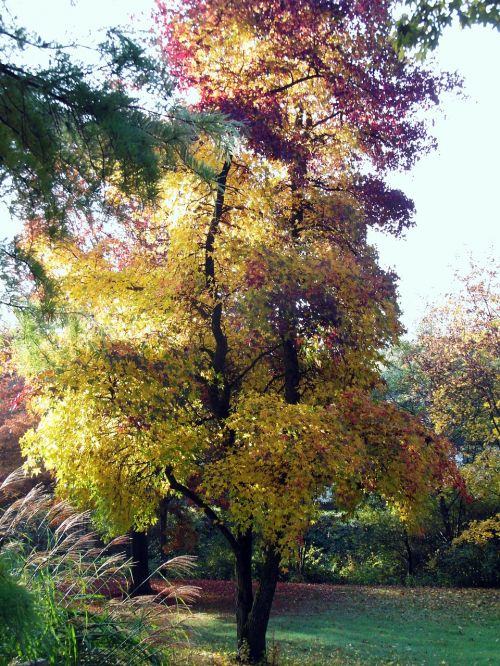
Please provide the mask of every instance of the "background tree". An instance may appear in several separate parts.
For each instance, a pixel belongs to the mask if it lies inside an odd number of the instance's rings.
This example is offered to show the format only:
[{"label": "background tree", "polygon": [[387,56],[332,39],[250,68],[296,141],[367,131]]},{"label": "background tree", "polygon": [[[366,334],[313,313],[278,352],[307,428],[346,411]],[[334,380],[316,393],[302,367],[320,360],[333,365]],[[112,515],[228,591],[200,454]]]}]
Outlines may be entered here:
[{"label": "background tree", "polygon": [[409,48],[417,47],[421,55],[425,55],[427,51],[435,49],[439,43],[443,30],[457,20],[462,28],[474,25],[492,26],[500,30],[500,10],[497,0],[437,0],[430,2],[423,0],[406,0],[404,4],[410,9],[409,13],[404,13],[396,24],[398,47]]},{"label": "background tree", "polygon": [[498,401],[498,275],[494,260],[483,266],[474,265],[460,280],[456,294],[430,309],[421,324],[419,333],[415,341],[403,341],[391,349],[386,358],[383,376],[386,384],[375,392],[378,398],[390,401],[420,418],[429,428],[447,436],[455,445],[461,470],[467,482],[468,498],[452,489],[446,489],[430,498],[425,516],[418,530],[407,530],[398,516],[372,498],[347,520],[331,505],[325,507],[317,524],[309,530],[301,551],[301,575],[310,581],[385,583],[403,583],[407,580],[444,585],[497,586],[500,575],[500,560],[498,556],[498,514],[500,507],[500,476],[496,405]]},{"label": "background tree", "polygon": [[476,266],[463,278],[459,297],[453,297],[443,306],[431,309],[422,323],[417,342],[416,364],[428,381],[429,416],[438,432],[445,434],[456,443],[465,463],[475,458],[478,453],[486,448],[498,448],[500,444],[500,403],[499,373],[500,365],[499,298],[500,292],[496,268],[492,265],[483,269]]},{"label": "background tree", "polygon": [[[379,226],[398,235],[411,222],[412,202],[383,182],[384,172],[398,166],[409,167],[432,142],[416,112],[437,102],[439,91],[452,83],[399,60],[390,42],[388,8],[383,3],[249,2],[187,2],[171,11],[160,4],[157,20],[167,59],[183,85],[197,90],[200,110],[222,112],[246,126],[246,134],[228,155],[214,154],[212,147],[200,140],[196,158],[210,163],[218,176],[211,184],[180,164],[162,180],[162,210],[144,211],[111,190],[107,201],[120,214],[89,237],[82,228],[59,240],[29,226],[23,240],[54,285],[54,300],[67,317],[42,334],[27,318],[18,362],[33,388],[32,407],[42,420],[23,441],[33,467],[41,461],[57,475],[60,492],[85,505],[93,504],[108,531],[145,527],[154,520],[160,500],[173,490],[204,513],[227,540],[236,561],[238,647],[242,658],[258,662],[265,652],[265,636],[280,565],[290,557],[317,512],[321,495],[332,491],[339,506],[351,511],[369,493],[376,493],[408,517],[414,515],[431,490],[447,482],[459,483],[446,440],[435,436],[409,414],[371,398],[383,351],[399,334],[394,275],[382,271],[366,238],[368,226]],[[263,553],[256,591],[252,590],[252,561],[256,542]]]},{"label": "background tree", "polygon": [[[389,356],[387,369],[384,374],[387,384],[383,396],[416,413],[434,430],[450,439],[456,447],[460,464],[471,496],[467,502],[462,495],[449,491],[439,495],[437,507],[441,519],[438,523],[430,517],[427,529],[441,531],[443,551],[453,553],[452,543],[467,543],[466,533],[472,520],[474,543],[485,545],[489,538],[477,541],[483,520],[486,532],[492,540],[496,538],[496,532],[490,528],[500,507],[499,430],[499,360],[500,356],[499,319],[499,295],[498,274],[494,261],[484,267],[473,266],[468,274],[462,277],[460,291],[443,305],[432,308],[423,320],[416,342],[403,344]],[[488,557],[491,572],[483,582],[498,580],[498,562],[489,556],[496,546],[492,543],[482,553],[474,552],[473,557],[477,561]]]},{"label": "background tree", "polygon": [[21,466],[22,460],[19,441],[24,434],[35,425],[34,419],[26,412],[26,401],[27,395],[23,379],[16,374],[11,364],[11,336],[5,332],[0,338],[0,346],[1,350],[0,357],[0,481],[4,480],[10,473]]}]

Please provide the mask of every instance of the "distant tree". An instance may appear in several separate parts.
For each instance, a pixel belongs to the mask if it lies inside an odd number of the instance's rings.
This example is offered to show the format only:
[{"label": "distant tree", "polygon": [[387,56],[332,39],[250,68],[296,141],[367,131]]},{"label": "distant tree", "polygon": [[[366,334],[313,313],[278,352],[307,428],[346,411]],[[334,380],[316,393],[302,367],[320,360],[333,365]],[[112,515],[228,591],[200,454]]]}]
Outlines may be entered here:
[{"label": "distant tree", "polygon": [[482,269],[475,266],[470,273],[461,279],[463,285],[458,296],[452,297],[445,305],[432,308],[421,324],[414,353],[410,354],[410,361],[417,370],[413,377],[425,377],[429,417],[437,431],[451,439],[455,443],[466,464],[487,447],[500,448],[500,288],[496,268],[492,266]]},{"label": "distant tree", "polygon": [[418,415],[428,426],[432,427],[432,422],[428,413],[429,401],[429,379],[416,360],[416,342],[401,340],[388,351],[384,360],[383,383],[375,391],[376,397],[389,401],[414,415]]},{"label": "distant tree", "polygon": [[420,325],[420,330],[415,341],[404,343],[395,348],[387,358],[384,374],[386,385],[381,395],[414,414],[418,414],[430,428],[451,440],[456,448],[462,471],[474,502],[468,504],[460,495],[449,491],[438,498],[444,533],[448,542],[458,537],[470,520],[476,520],[475,534],[479,533],[480,520],[485,519],[490,524],[491,518],[500,508],[500,311],[500,293],[497,268],[493,262],[485,267],[474,266],[461,280],[462,287],[458,295],[450,297],[447,303],[431,308]]},{"label": "distant tree", "polygon": [[0,335],[0,482],[23,463],[19,442],[23,435],[37,423],[33,415],[28,413],[26,407],[27,395],[24,380],[16,374],[10,363],[10,335]]}]

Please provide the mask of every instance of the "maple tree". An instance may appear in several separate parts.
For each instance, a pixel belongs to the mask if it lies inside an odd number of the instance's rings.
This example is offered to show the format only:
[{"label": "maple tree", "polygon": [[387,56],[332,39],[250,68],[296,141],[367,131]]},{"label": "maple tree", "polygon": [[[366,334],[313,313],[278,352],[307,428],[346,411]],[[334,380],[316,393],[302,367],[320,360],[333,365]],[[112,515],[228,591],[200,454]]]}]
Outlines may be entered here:
[{"label": "maple tree", "polygon": [[[92,505],[102,526],[110,532],[145,528],[154,521],[159,502],[173,490],[204,512],[225,537],[235,556],[237,635],[240,658],[256,663],[264,656],[266,630],[281,563],[292,556],[318,510],[318,498],[332,492],[339,507],[352,510],[367,493],[377,493],[410,520],[431,491],[445,483],[461,484],[447,439],[435,436],[411,415],[370,396],[379,379],[380,354],[400,333],[394,274],[383,271],[367,241],[367,228],[375,225],[397,235],[410,225],[413,203],[383,181],[388,169],[409,167],[432,143],[417,112],[436,103],[440,92],[454,83],[448,78],[437,79],[421,67],[399,60],[390,41],[389,3],[294,0],[259,2],[189,0],[172,10],[158,3],[157,27],[169,65],[182,86],[198,94],[197,110],[220,111],[246,128],[229,153],[218,153],[208,141],[199,140],[195,156],[218,175],[213,181],[205,180],[181,163],[162,178],[159,207],[148,209],[110,189],[107,204],[117,215],[55,239],[28,223],[20,246],[39,262],[51,283],[51,298],[63,316],[41,331],[26,317],[17,362],[32,388],[31,406],[41,423],[23,439],[32,468],[42,463],[56,475],[59,491],[84,506]],[[264,554],[255,592],[252,587],[252,554],[257,541]]]}]

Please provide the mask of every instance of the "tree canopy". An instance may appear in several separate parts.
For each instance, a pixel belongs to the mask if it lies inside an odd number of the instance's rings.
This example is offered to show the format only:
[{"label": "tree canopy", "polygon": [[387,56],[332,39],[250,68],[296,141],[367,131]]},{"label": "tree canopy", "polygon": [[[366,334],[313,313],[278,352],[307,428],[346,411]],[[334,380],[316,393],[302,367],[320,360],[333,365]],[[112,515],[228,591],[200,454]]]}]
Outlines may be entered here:
[{"label": "tree canopy", "polygon": [[398,20],[396,24],[397,43],[401,47],[409,49],[416,47],[423,56],[427,51],[436,49],[444,29],[452,24],[455,19],[462,28],[475,25],[492,26],[500,31],[500,8],[497,0],[435,0],[431,2],[424,0],[405,0],[404,5],[409,9]]},{"label": "tree canopy", "polygon": [[500,353],[498,300],[499,296],[498,273],[492,262],[488,268],[475,267],[459,281],[461,288],[458,295],[450,296],[446,303],[431,308],[421,323],[416,340],[401,347],[393,364],[389,363],[388,383],[390,392],[386,396],[401,402],[414,413],[421,413],[435,431],[444,435],[454,442],[464,462],[471,462],[484,448],[499,448],[499,360]]},{"label": "tree canopy", "polygon": [[[391,40],[388,3],[293,1],[190,0],[174,7],[159,1],[156,23],[165,59],[181,86],[198,96],[197,112],[223,114],[246,129],[230,151],[218,152],[202,136],[193,148],[195,159],[209,165],[216,178],[202,179],[182,162],[161,177],[159,206],[145,209],[115,186],[105,193],[110,216],[99,225],[77,225],[61,239],[28,222],[19,246],[40,264],[51,285],[51,298],[62,317],[42,329],[25,316],[18,362],[31,386],[31,406],[41,421],[23,440],[32,467],[42,463],[55,473],[60,492],[95,510],[109,532],[145,527],[154,519],[159,500],[172,490],[203,511],[229,542],[236,559],[238,640],[241,656],[258,662],[265,651],[265,632],[280,567],[317,514],[319,497],[331,492],[339,506],[352,510],[368,493],[376,493],[410,520],[431,492],[444,484],[461,485],[448,440],[434,435],[413,416],[371,396],[379,381],[382,352],[400,335],[395,274],[381,270],[366,231],[374,225],[398,236],[411,223],[413,203],[384,181],[389,169],[410,167],[433,143],[419,112],[438,103],[439,94],[455,83],[448,76],[437,78],[420,65],[400,61]],[[252,591],[252,552],[258,540],[265,554],[256,593]],[[33,298],[44,298],[43,288]]]},{"label": "tree canopy", "polygon": [[448,545],[471,543],[481,546],[498,537],[498,518],[500,491],[499,456],[499,382],[500,378],[499,297],[498,271],[495,260],[485,267],[473,265],[467,274],[460,277],[460,290],[443,304],[430,308],[422,322],[416,340],[399,346],[390,354],[384,375],[386,382],[384,397],[419,415],[432,430],[447,437],[455,445],[462,474],[467,484],[468,498],[464,498],[449,490],[440,495],[438,504]]}]

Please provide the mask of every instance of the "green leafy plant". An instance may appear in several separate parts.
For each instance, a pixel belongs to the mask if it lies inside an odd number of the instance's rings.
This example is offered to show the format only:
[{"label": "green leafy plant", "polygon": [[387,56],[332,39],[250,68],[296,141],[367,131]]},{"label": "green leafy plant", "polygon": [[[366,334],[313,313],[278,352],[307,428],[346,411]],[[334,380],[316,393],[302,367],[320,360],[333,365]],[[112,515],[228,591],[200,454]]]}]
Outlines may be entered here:
[{"label": "green leafy plant", "polygon": [[28,654],[31,650],[31,644],[33,640],[33,635],[39,625],[39,619],[35,610],[35,602],[34,597],[23,585],[19,584],[10,571],[9,560],[5,557],[0,557],[0,659],[2,663],[6,663],[20,653]]}]

